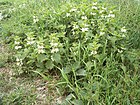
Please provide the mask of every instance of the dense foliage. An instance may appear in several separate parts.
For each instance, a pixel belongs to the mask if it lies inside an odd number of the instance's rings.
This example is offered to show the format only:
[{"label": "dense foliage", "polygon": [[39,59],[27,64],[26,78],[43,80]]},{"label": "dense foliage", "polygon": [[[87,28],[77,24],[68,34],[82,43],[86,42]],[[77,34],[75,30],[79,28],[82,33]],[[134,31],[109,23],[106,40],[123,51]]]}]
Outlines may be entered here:
[{"label": "dense foliage", "polygon": [[117,16],[119,11],[102,2],[85,2],[76,3],[72,2],[66,2],[58,3],[58,5],[53,7],[48,6],[48,4],[40,1],[32,3],[29,2],[24,4],[18,5],[14,5],[16,6],[7,11],[3,11],[2,17],[3,15],[6,19],[1,18],[2,24],[2,33],[6,43],[8,43],[12,49],[14,53],[14,58],[16,66],[15,72],[16,74],[29,73],[33,71],[40,74],[41,72],[44,77],[43,73],[54,71],[61,73],[63,79],[55,86],[61,86],[67,89],[67,97],[63,104],[85,105],[104,104],[110,105],[117,104],[138,104],[139,102],[138,98],[140,98],[140,91],[133,91],[133,88],[139,89],[138,81],[139,77],[135,77],[135,74],[140,73],[138,70],[139,68],[139,60],[137,52],[134,50],[129,51],[127,44],[129,38],[128,33],[133,32],[128,30],[124,24],[119,22]]}]

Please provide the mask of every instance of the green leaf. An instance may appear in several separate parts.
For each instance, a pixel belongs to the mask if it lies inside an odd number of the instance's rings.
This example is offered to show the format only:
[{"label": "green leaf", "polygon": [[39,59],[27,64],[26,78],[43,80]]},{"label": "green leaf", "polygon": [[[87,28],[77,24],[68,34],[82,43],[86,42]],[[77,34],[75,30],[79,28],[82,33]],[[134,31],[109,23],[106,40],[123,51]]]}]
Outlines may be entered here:
[{"label": "green leaf", "polygon": [[36,66],[43,69],[45,68],[43,63],[41,62],[36,62]]},{"label": "green leaf", "polygon": [[47,57],[48,56],[44,54],[40,54],[37,56],[37,60],[38,62],[42,62],[48,59]]},{"label": "green leaf", "polygon": [[45,65],[46,68],[49,69],[53,69],[54,65],[52,61],[50,60],[48,60]]},{"label": "green leaf", "polygon": [[20,53],[22,53],[22,54],[21,58],[24,59],[27,57],[30,51],[29,49],[24,49],[24,51]]},{"label": "green leaf", "polygon": [[33,71],[33,72],[38,74],[45,80],[49,80],[49,78],[42,73],[38,71]]},{"label": "green leaf", "polygon": [[75,69],[73,70],[77,70],[80,66],[80,62],[76,62],[71,66]]},{"label": "green leaf", "polygon": [[54,61],[57,63],[60,63],[61,61],[61,57],[59,53],[54,53],[56,54],[52,54],[54,55],[52,56]]},{"label": "green leaf", "polygon": [[70,65],[66,65],[68,66],[64,67],[64,73],[67,74],[71,72],[72,70]]},{"label": "green leaf", "polygon": [[76,75],[81,76],[86,76],[87,72],[86,74],[86,70],[82,69],[78,70],[76,73]]},{"label": "green leaf", "polygon": [[84,105],[83,101],[81,100],[74,100],[73,99],[72,104],[77,105]]},{"label": "green leaf", "polygon": [[90,61],[89,60],[86,64],[87,70],[91,70],[92,66],[93,68],[93,63]]}]

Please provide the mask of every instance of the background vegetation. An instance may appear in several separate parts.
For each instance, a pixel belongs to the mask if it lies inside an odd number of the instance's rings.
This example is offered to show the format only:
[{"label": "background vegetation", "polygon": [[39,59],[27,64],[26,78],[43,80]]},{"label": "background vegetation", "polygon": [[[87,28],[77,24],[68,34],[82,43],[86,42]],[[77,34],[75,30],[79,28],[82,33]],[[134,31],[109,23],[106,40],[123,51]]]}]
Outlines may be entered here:
[{"label": "background vegetation", "polygon": [[[0,60],[1,74],[0,83],[2,84],[0,88],[2,91],[0,101],[5,105],[16,105],[21,104],[25,105],[40,104],[57,105],[55,104],[70,105],[95,105],[93,104],[102,105],[139,105],[140,103],[140,59],[140,13],[140,5],[139,1],[125,0],[71,0],[22,0],[24,1],[16,0],[2,0],[0,3],[0,35],[1,41],[0,48],[1,46]],[[5,72],[4,67],[8,67],[12,70]],[[42,97],[43,99],[42,104],[37,97]],[[38,81],[39,80],[42,82],[34,84],[34,81]],[[51,89],[50,93],[46,93],[47,89]],[[11,91],[7,91],[7,87],[9,87]],[[35,90],[41,90],[43,93],[39,92]],[[14,84],[17,78],[17,85]],[[23,83],[19,82],[23,78]],[[27,86],[24,89],[23,85]],[[42,80],[38,77],[41,76]]]}]

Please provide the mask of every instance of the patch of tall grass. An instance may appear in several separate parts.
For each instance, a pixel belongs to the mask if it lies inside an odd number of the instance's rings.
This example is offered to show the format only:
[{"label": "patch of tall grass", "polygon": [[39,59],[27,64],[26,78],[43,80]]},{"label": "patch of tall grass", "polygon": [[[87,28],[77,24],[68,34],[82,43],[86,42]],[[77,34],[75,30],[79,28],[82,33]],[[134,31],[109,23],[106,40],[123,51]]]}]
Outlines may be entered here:
[{"label": "patch of tall grass", "polygon": [[128,37],[129,35],[128,43],[128,47],[130,48],[134,48],[138,49],[136,48],[140,49],[140,0],[104,0],[107,2],[112,5],[116,6],[116,8],[117,8],[119,12],[118,17],[118,19],[120,23],[125,25],[127,27],[128,31]]}]

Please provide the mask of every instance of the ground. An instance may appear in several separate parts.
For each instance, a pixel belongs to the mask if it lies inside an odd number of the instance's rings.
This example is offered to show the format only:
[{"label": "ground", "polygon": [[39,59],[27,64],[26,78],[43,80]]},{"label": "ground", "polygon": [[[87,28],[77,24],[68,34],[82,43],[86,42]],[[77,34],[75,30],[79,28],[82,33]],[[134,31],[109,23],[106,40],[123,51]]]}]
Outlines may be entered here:
[{"label": "ground", "polygon": [[1,60],[0,75],[0,103],[2,100],[2,104],[1,102],[0,105],[20,105],[18,104],[27,105],[56,105],[56,103],[60,103],[61,102],[61,98],[59,94],[57,93],[57,89],[55,86],[55,84],[58,78],[57,76],[52,76],[51,80],[49,81],[43,80],[41,77],[37,76],[33,77],[24,75],[18,76],[13,75],[13,71],[12,64],[8,63],[8,57],[7,57],[9,53],[7,52],[6,48],[5,48],[1,46],[0,50],[0,54],[2,57],[2,55],[6,57],[0,59]]}]

